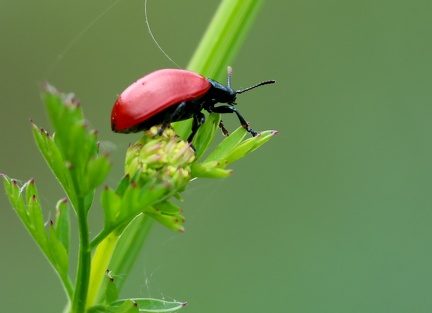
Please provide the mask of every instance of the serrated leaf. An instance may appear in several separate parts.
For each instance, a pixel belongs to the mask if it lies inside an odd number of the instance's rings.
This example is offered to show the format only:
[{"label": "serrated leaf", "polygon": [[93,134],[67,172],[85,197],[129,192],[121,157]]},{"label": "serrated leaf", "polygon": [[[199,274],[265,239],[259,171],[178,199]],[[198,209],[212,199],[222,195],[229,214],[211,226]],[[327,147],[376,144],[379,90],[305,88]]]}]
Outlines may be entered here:
[{"label": "serrated leaf", "polygon": [[44,221],[40,205],[37,191],[35,185],[33,178],[22,187],[25,188],[25,195],[27,207],[28,224],[27,226],[29,230],[34,238],[38,243],[43,251],[47,254],[47,235],[45,229]]},{"label": "serrated leaf", "polygon": [[51,224],[49,229],[49,233],[48,244],[50,254],[48,256],[54,266],[62,277],[67,277],[68,269],[69,265],[68,254],[66,248],[58,238],[57,234],[53,225]]},{"label": "serrated leaf", "polygon": [[122,198],[122,204],[120,210],[119,220],[130,219],[136,216],[146,208],[156,202],[160,201],[167,192],[170,186],[166,186],[159,185],[155,187],[151,182],[150,182],[143,186],[139,186],[133,183],[127,188]]},{"label": "serrated leaf", "polygon": [[[130,181],[127,185],[122,184],[122,190],[123,194],[121,196],[115,193],[111,189],[107,188],[102,192],[101,199],[104,212],[105,221],[103,231],[96,237],[103,238],[113,231],[119,234],[123,233],[124,228],[137,216],[141,213],[146,211],[151,205],[161,200],[167,192],[168,186],[164,186],[160,185],[155,187],[150,182],[143,186],[140,186]],[[128,181],[127,177],[124,181]]]},{"label": "serrated leaf", "polygon": [[32,128],[35,142],[48,165],[55,176],[64,189],[69,189],[69,183],[67,179],[68,174],[63,157],[55,142],[54,141],[53,137],[49,135],[46,131],[37,127],[36,124],[32,123]]},{"label": "serrated leaf", "polygon": [[1,175],[3,176],[7,194],[12,206],[33,238],[34,238],[44,253],[47,253],[46,242],[46,235],[41,209],[37,197],[37,193],[35,188],[33,179],[24,184],[24,186],[20,188],[16,180],[15,179],[11,179],[5,175]]},{"label": "serrated leaf", "polygon": [[239,145],[246,135],[247,131],[243,127],[239,127],[231,134],[225,138],[207,158],[204,162],[209,162],[214,161],[219,162],[224,161],[229,154]]},{"label": "serrated leaf", "polygon": [[116,305],[120,306],[124,303],[128,301],[132,301],[138,305],[139,312],[156,313],[163,313],[176,312],[188,304],[186,302],[170,301],[148,298],[131,298],[133,299],[122,300],[116,301],[112,306]]},{"label": "serrated leaf", "polygon": [[172,215],[170,214],[165,214],[156,208],[150,207],[148,207],[145,212],[145,214],[146,214],[154,219],[160,223],[173,230],[183,232],[184,230],[183,224],[185,220],[183,216],[179,214]]},{"label": "serrated leaf", "polygon": [[70,234],[70,209],[69,204],[66,198],[65,198],[58,201],[56,207],[56,219],[54,224],[56,233],[59,240],[62,243],[66,250],[67,254],[69,254]]},{"label": "serrated leaf", "polygon": [[[59,92],[52,86],[46,84],[43,99],[45,103],[51,123],[55,132],[52,140],[61,154],[66,174],[64,176],[69,179],[66,180],[60,175],[59,179],[75,208],[79,207],[76,197],[85,197],[85,208],[88,210],[93,199],[93,193],[95,188],[102,183],[109,171],[109,162],[106,156],[101,157],[97,157],[98,149],[98,145],[97,132],[93,130],[87,131],[87,123],[84,119],[82,108],[76,100],[73,94],[64,94]],[[41,136],[35,131],[38,141],[42,140]],[[71,181],[76,183],[67,183]],[[58,170],[54,170],[57,174]]]},{"label": "serrated leaf", "polygon": [[[50,225],[49,232],[49,237],[47,234],[38,195],[35,184],[33,179],[25,183],[23,187],[19,188],[15,182],[4,175],[6,183],[6,189],[11,201],[12,205],[18,213],[24,224],[40,248],[54,267],[63,278],[63,282],[67,280],[68,270],[68,255],[67,250],[63,242],[59,240],[56,230],[52,222]],[[67,231],[67,216],[65,217],[58,217],[57,220],[63,225],[58,228]],[[66,234],[65,241],[68,241]]]},{"label": "serrated leaf", "polygon": [[27,228],[29,223],[29,222],[27,213],[25,207],[24,201],[21,195],[21,190],[19,186],[18,185],[16,180],[10,178],[4,174],[1,175],[4,179],[4,184],[8,198],[13,208],[21,219]]},{"label": "serrated leaf", "polygon": [[273,136],[278,133],[275,131],[265,131],[252,138],[247,139],[242,142],[233,149],[230,154],[226,156],[226,161],[228,164],[234,162],[252,152],[266,142]]},{"label": "serrated leaf", "polygon": [[146,214],[156,220],[170,229],[183,232],[185,228],[181,225],[185,222],[185,218],[180,214],[181,210],[178,206],[168,201],[163,201],[148,207],[144,212]]}]

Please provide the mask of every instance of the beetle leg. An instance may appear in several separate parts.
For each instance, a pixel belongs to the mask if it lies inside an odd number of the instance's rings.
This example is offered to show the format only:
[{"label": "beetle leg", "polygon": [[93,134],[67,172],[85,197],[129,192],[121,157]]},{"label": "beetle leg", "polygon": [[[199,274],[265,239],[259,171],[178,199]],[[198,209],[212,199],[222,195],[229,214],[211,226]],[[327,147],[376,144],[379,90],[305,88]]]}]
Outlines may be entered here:
[{"label": "beetle leg", "polygon": [[176,121],[181,120],[182,116],[182,114],[188,102],[184,101],[183,102],[179,103],[176,108],[172,113],[170,117],[172,121]]},{"label": "beetle leg", "polygon": [[228,131],[224,126],[222,119],[219,124],[219,128],[220,128],[224,136],[229,136],[229,132]]},{"label": "beetle leg", "polygon": [[249,124],[243,117],[233,106],[223,105],[222,106],[214,107],[212,108],[212,112],[224,114],[225,113],[235,113],[237,116],[243,128],[245,128],[247,132],[251,133],[251,134],[254,138],[257,134],[257,132],[250,128],[249,125]]},{"label": "beetle leg", "polygon": [[166,128],[171,126],[170,123],[163,123],[161,127],[153,137],[154,137],[162,135]]},{"label": "beetle leg", "polygon": [[205,122],[205,116],[203,113],[199,112],[193,116],[192,128],[192,132],[188,138],[187,140],[190,144],[192,142],[193,138],[195,135],[200,126]]}]

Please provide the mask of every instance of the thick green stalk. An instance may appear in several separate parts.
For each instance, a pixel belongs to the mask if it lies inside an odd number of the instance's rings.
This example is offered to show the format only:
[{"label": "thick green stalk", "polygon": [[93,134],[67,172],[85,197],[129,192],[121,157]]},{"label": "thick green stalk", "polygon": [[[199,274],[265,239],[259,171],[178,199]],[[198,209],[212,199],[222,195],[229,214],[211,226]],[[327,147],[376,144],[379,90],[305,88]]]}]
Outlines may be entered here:
[{"label": "thick green stalk", "polygon": [[223,0],[207,29],[200,43],[187,67],[189,69],[198,72],[203,75],[218,80],[226,77],[226,67],[233,64],[234,59],[241,47],[260,9],[265,0]]}]

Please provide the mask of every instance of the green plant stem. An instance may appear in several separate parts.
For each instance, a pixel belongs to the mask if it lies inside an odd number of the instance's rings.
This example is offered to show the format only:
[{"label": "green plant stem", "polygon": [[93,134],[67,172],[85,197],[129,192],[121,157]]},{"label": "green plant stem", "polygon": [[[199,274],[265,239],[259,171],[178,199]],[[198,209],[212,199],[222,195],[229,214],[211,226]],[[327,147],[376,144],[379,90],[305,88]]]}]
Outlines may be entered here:
[{"label": "green plant stem", "polygon": [[105,230],[102,231],[91,240],[90,245],[90,250],[92,250],[98,247],[113,231],[113,230],[110,229],[109,231],[105,231]]},{"label": "green plant stem", "polygon": [[190,70],[196,71],[205,76],[220,80],[226,76],[226,68],[233,63],[234,59],[241,47],[260,9],[265,0],[223,0],[214,16],[187,67]]},{"label": "green plant stem", "polygon": [[[227,67],[233,64],[233,62],[248,34],[262,5],[264,4],[264,0],[223,0],[217,10],[206,30],[193,56],[187,66],[187,69],[197,72],[206,77],[214,79],[221,82],[226,79],[227,71]],[[192,121],[188,120],[180,123],[174,123],[174,127],[178,135],[185,139],[190,132]]]},{"label": "green plant stem", "polygon": [[75,291],[72,305],[71,312],[76,313],[81,313],[85,312],[90,275],[91,261],[91,252],[89,242],[89,231],[87,217],[87,211],[84,204],[84,198],[78,196],[76,210],[78,222],[79,234],[80,238],[79,251],[78,263],[76,281]]}]

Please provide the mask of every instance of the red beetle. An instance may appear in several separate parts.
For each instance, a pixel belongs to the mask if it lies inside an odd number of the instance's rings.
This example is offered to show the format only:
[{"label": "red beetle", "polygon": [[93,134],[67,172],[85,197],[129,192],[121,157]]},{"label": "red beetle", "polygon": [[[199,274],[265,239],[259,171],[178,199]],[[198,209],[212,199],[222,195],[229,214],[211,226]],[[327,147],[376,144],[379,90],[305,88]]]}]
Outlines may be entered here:
[{"label": "red beetle", "polygon": [[[127,133],[150,129],[154,125],[162,125],[159,134],[172,122],[193,118],[192,131],[187,142],[191,142],[198,129],[205,122],[205,115],[200,111],[204,109],[210,113],[235,113],[239,119],[241,124],[254,137],[258,133],[251,129],[240,113],[234,108],[236,95],[260,86],[274,83],[274,80],[265,81],[241,90],[233,90],[230,85],[232,68],[228,67],[228,84],[225,86],[211,79],[206,78],[192,71],[176,69],[164,69],[155,71],[141,78],[125,89],[114,104],[111,116],[111,127],[114,132]],[[214,106],[218,103],[225,103],[229,105]],[[228,134],[221,123],[222,130]]]}]

